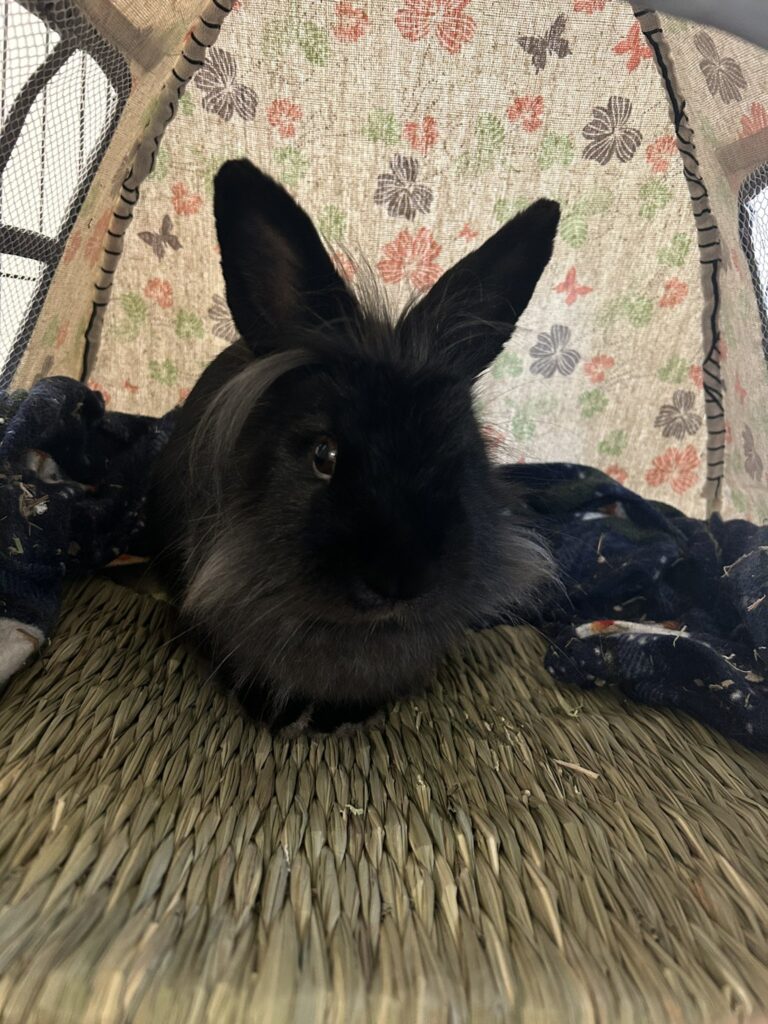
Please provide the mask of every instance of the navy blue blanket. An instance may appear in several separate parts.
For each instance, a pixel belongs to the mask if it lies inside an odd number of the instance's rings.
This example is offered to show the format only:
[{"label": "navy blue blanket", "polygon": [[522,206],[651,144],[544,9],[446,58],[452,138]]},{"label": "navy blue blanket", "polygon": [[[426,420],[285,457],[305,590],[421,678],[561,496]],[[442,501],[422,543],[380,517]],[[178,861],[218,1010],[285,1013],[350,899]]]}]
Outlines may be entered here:
[{"label": "navy blue blanket", "polygon": [[[507,466],[503,472],[519,485],[523,500],[552,546],[564,588],[551,596],[535,623],[550,640],[546,663],[553,676],[586,688],[612,683],[639,702],[684,710],[728,736],[757,749],[768,750],[768,529],[742,521],[696,521],[665,505],[643,499],[596,470],[567,464]],[[28,393],[0,394],[0,642],[9,623],[42,641],[54,627],[64,578],[103,567],[131,550],[140,538],[149,463],[169,437],[174,413],[159,419],[105,411],[101,395],[72,380],[60,377],[39,381]],[[5,666],[8,672],[19,666],[10,658]],[[0,650],[0,683],[4,666]]]}]

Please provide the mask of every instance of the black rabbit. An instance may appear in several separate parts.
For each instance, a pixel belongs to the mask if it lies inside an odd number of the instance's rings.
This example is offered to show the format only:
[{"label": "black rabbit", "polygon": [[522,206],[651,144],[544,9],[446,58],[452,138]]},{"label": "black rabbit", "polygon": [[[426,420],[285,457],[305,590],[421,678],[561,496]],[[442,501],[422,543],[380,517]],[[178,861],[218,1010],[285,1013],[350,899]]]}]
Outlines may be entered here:
[{"label": "black rabbit", "polygon": [[557,203],[540,199],[442,276],[429,292],[393,322],[380,310],[363,307],[337,273],[311,221],[284,189],[245,160],[224,163],[215,180],[215,214],[228,302],[241,339],[212,361],[180,410],[172,438],[153,469],[148,515],[158,569],[215,672],[256,715],[274,726],[297,720],[320,730],[366,718],[386,701],[419,690],[439,657],[468,628],[500,614],[523,610],[552,575],[548,551],[510,511],[510,495],[489,461],[473,409],[472,383],[502,350],[551,256],[559,215]]}]

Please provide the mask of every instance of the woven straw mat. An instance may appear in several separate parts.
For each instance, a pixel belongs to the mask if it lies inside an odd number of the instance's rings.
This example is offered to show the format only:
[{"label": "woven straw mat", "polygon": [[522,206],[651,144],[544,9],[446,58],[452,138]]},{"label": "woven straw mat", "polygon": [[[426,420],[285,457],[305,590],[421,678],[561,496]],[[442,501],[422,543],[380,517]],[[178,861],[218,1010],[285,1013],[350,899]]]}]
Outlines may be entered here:
[{"label": "woven straw mat", "polygon": [[384,728],[329,738],[271,739],[201,677],[164,603],[106,581],[91,581],[70,590],[56,637],[45,656],[17,677],[0,700],[0,1019],[6,1024],[57,1024],[295,1022],[299,1024],[519,1022],[758,1022],[768,1001],[767,812],[768,764],[683,717],[625,705],[610,691],[587,694],[556,686],[541,668],[542,643],[527,630],[500,629],[473,636],[443,667],[430,697],[390,709]]}]

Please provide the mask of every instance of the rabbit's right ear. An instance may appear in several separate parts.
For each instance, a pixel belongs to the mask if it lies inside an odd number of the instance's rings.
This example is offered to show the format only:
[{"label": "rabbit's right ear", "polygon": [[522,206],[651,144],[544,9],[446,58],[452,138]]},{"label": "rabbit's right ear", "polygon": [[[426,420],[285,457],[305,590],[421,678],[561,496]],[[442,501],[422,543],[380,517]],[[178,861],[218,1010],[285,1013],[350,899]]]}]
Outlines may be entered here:
[{"label": "rabbit's right ear", "polygon": [[490,238],[444,273],[406,317],[405,324],[419,339],[428,339],[431,360],[461,377],[472,380],[485,370],[500,353],[527,305],[552,254],[560,214],[559,203],[541,198],[509,221]]},{"label": "rabbit's right ear", "polygon": [[284,188],[245,159],[225,162],[214,179],[214,210],[227,300],[237,329],[252,349],[261,352],[279,347],[282,333],[296,325],[307,327],[352,315],[356,307],[354,299],[336,270],[310,219]]}]

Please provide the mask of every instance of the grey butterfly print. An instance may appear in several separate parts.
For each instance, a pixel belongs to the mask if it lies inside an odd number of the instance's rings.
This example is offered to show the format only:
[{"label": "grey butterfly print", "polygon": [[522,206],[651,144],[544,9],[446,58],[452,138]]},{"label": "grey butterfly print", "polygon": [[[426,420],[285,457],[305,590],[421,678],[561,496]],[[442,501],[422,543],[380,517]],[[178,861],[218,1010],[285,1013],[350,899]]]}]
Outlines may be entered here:
[{"label": "grey butterfly print", "polygon": [[138,236],[145,244],[149,245],[156,257],[161,261],[164,257],[166,247],[176,252],[182,247],[182,243],[173,232],[173,224],[170,215],[166,214],[163,218],[159,232],[145,231],[139,232]]},{"label": "grey butterfly print", "polygon": [[530,367],[531,373],[540,375],[548,379],[552,378],[557,373],[563,376],[568,376],[573,373],[581,357],[579,351],[568,347],[571,336],[570,328],[565,325],[553,325],[548,332],[539,333],[536,342],[529,353],[533,360]]},{"label": "grey butterfly print", "polygon": [[707,32],[699,32],[694,37],[694,44],[702,57],[699,66],[704,76],[708,89],[713,96],[718,96],[726,103],[740,101],[747,84],[742,68],[734,58],[721,56],[713,39]]},{"label": "grey butterfly print", "polygon": [[234,323],[228,306],[223,298],[219,295],[214,295],[211,306],[207,309],[207,314],[213,324],[212,331],[214,336],[231,343],[237,341],[240,335]]},{"label": "grey butterfly print", "polygon": [[253,89],[237,81],[237,65],[234,56],[227,51],[214,47],[209,50],[206,62],[193,79],[194,84],[203,93],[202,106],[204,110],[215,114],[228,123],[236,112],[246,122],[254,119],[258,101]]},{"label": "grey butterfly print", "polygon": [[428,213],[432,204],[433,192],[428,187],[416,183],[420,163],[414,158],[396,154],[390,161],[390,172],[378,176],[374,200],[376,204],[385,206],[389,215],[393,217],[402,217],[413,221],[417,212]]},{"label": "grey butterfly print", "polygon": [[685,440],[686,435],[694,435],[700,428],[702,424],[702,417],[693,411],[696,397],[694,392],[689,390],[676,390],[673,395],[672,403],[662,405],[653,424],[662,430],[662,435],[666,438],[672,437],[679,441]]},{"label": "grey butterfly print", "polygon": [[550,54],[561,59],[572,53],[569,41],[562,36],[566,26],[566,15],[560,14],[555,19],[549,29],[541,35],[519,36],[517,40],[518,44],[531,58],[532,64],[537,73],[545,68]]},{"label": "grey butterfly print", "polygon": [[621,164],[628,162],[634,155],[643,138],[640,130],[629,126],[628,122],[632,112],[632,102],[625,97],[611,96],[605,106],[593,107],[592,118],[583,129],[582,133],[589,141],[583,152],[583,157],[596,161],[602,165],[607,165],[615,156]]},{"label": "grey butterfly print", "polygon": [[744,465],[746,471],[750,477],[756,481],[761,479],[763,472],[763,463],[762,459],[755,449],[754,436],[749,426],[744,426],[742,433],[743,444],[745,460]]}]

